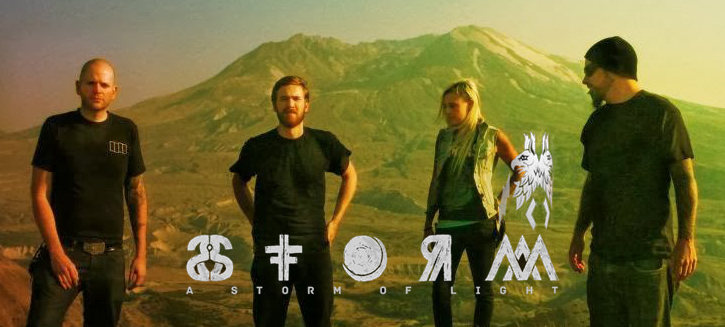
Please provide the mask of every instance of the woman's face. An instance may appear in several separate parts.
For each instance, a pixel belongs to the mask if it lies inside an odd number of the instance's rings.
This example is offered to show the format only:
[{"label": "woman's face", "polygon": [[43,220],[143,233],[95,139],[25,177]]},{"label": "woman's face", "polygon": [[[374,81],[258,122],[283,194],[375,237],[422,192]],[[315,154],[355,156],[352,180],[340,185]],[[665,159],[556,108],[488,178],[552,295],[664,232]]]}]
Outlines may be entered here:
[{"label": "woman's face", "polygon": [[443,106],[445,110],[446,121],[449,127],[454,127],[459,125],[463,122],[471,108],[471,102],[456,94],[452,93],[449,93],[444,96],[443,102]]}]

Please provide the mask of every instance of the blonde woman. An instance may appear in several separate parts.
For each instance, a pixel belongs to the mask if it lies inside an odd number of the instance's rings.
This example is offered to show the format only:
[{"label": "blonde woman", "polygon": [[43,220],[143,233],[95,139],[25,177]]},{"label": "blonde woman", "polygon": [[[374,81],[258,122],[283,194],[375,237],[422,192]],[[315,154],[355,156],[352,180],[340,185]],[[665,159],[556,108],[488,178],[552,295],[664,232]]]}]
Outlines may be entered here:
[{"label": "blonde woman", "polygon": [[[500,158],[508,165],[518,154],[505,134],[485,121],[480,110],[480,99],[475,83],[469,79],[452,84],[443,92],[439,114],[447,122],[447,128],[441,129],[436,140],[433,176],[430,184],[424,232],[425,237],[434,233],[452,235],[452,281],[444,281],[442,272],[433,284],[433,303],[435,326],[452,326],[451,301],[451,289],[455,280],[456,271],[464,250],[467,254],[474,283],[476,302],[473,326],[489,326],[493,310],[493,292],[491,283],[484,280],[493,262],[496,246],[503,232],[503,227],[498,220],[498,201],[494,194],[491,180],[496,161]],[[438,218],[435,230],[433,223],[437,211]]]}]

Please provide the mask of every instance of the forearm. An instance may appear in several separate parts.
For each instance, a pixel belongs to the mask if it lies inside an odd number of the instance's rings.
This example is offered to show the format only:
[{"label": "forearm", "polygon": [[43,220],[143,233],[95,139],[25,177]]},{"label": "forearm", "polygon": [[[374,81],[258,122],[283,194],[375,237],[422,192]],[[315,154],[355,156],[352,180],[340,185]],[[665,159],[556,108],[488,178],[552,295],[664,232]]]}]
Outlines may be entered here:
[{"label": "forearm", "polygon": [[147,221],[148,217],[147,210],[147,205],[146,190],[140,175],[133,178],[129,185],[127,186],[126,195],[128,210],[136,247],[136,256],[145,258],[146,255],[147,241],[146,237],[147,233]]},{"label": "forearm", "polygon": [[426,219],[424,225],[424,229],[432,228],[436,213],[438,211],[437,196],[437,191],[434,187],[432,180],[429,188],[427,204],[427,209],[425,213],[426,215]]},{"label": "forearm", "polygon": [[56,228],[55,218],[48,200],[44,194],[42,195],[33,195],[32,201],[34,218],[45,244],[50,252],[55,252],[62,251],[62,245],[58,234]]},{"label": "forearm", "polygon": [[695,236],[696,213],[698,204],[698,189],[694,174],[691,160],[684,160],[680,170],[672,173],[673,183],[675,188],[678,219],[678,240],[693,240]]},{"label": "forearm", "polygon": [[591,182],[591,177],[588,175],[581,193],[579,209],[577,219],[574,230],[574,237],[580,238],[579,237],[583,238],[586,232],[591,224],[592,220],[592,212],[594,205],[594,195],[592,191]]},{"label": "forearm", "polygon": [[338,194],[335,208],[332,217],[332,221],[338,223],[342,220],[347,209],[353,198],[357,185],[357,175],[351,161],[343,176]]},{"label": "forearm", "polygon": [[52,172],[46,171],[37,167],[33,167],[31,182],[31,200],[34,218],[45,244],[51,253],[64,251],[57,231],[55,219],[49,199],[52,191]]},{"label": "forearm", "polygon": [[254,215],[254,205],[253,196],[250,189],[246,182],[243,182],[240,177],[235,173],[232,182],[233,190],[236,202],[242,211],[249,221],[250,225],[253,225]]},{"label": "forearm", "polygon": [[683,192],[677,192],[678,228],[678,239],[694,239],[695,235],[696,213],[698,202],[697,196],[698,192],[696,182],[693,180],[685,189]]}]

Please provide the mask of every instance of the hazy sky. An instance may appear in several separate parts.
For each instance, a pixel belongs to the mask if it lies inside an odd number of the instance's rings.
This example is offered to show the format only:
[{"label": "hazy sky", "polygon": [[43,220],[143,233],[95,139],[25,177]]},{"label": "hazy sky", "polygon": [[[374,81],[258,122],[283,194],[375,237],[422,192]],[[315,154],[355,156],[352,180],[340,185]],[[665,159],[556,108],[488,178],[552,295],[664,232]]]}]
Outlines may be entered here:
[{"label": "hazy sky", "polygon": [[115,64],[121,90],[114,107],[124,107],[154,96],[167,94],[198,83],[214,75],[237,58],[264,42],[283,40],[296,33],[334,37],[350,43],[383,39],[404,39],[428,33],[445,33],[458,26],[471,24],[492,27],[507,35],[544,51],[578,60],[593,43],[607,36],[620,35],[632,43],[640,58],[639,75],[642,85],[651,91],[699,103],[725,107],[725,93],[719,79],[725,76],[725,21],[722,17],[725,2],[714,0],[669,1],[577,1],[515,0],[427,1],[393,0],[341,1],[317,0],[284,1],[146,0],[44,1],[2,1],[0,8],[0,130],[13,131],[40,124],[47,115],[73,109],[79,102],[74,92],[74,81],[83,62],[93,57],[106,57]]}]

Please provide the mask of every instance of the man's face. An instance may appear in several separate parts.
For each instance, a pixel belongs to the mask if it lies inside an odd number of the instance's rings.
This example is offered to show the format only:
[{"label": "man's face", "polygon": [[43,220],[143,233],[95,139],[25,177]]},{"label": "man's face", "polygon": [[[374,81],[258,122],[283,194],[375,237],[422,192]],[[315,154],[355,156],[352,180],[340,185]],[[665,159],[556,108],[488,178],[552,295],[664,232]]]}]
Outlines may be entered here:
[{"label": "man's face", "polygon": [[589,94],[592,100],[592,104],[594,108],[600,108],[604,103],[604,97],[611,87],[614,79],[603,69],[586,59],[584,70],[585,75],[582,81],[582,83],[586,85],[589,90]]},{"label": "man's face", "polygon": [[113,70],[111,66],[102,62],[98,62],[91,65],[82,75],[76,83],[76,91],[81,99],[82,107],[86,109],[97,110],[106,110],[116,97],[117,89],[115,82],[115,78]]},{"label": "man's face", "polygon": [[304,89],[299,85],[285,85],[278,89],[275,102],[274,102],[273,106],[278,118],[279,123],[289,128],[292,128],[297,126],[303,122],[305,115],[309,109],[309,103],[305,98]]}]

